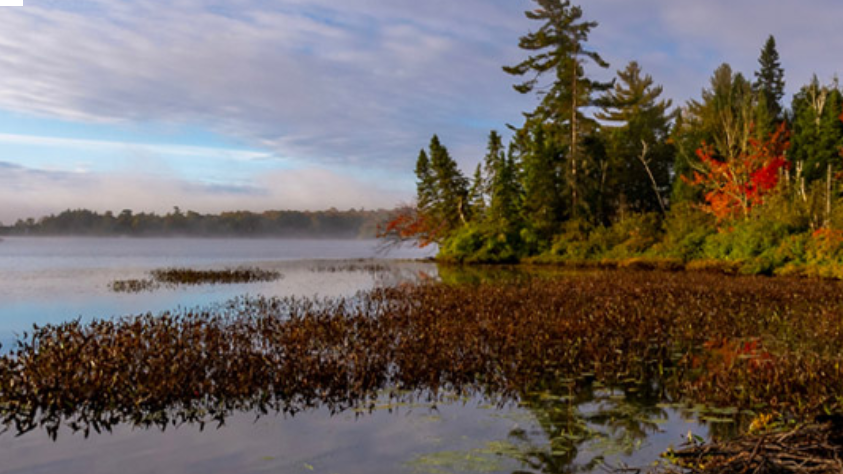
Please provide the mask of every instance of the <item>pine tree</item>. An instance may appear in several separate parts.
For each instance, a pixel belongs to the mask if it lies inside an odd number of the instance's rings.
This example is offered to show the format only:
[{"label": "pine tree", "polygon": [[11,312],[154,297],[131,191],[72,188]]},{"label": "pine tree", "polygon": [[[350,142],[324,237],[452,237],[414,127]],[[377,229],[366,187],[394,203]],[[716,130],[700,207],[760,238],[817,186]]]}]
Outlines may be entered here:
[{"label": "pine tree", "polygon": [[603,107],[595,117],[614,124],[605,130],[608,161],[602,186],[604,198],[613,199],[615,210],[622,203],[637,212],[665,211],[665,197],[670,187],[671,171],[674,155],[673,147],[667,143],[670,127],[670,117],[668,113],[672,101],[659,100],[663,87],[654,85],[651,75],[643,75],[640,67],[634,60],[622,71],[618,71],[618,79],[613,90],[607,93],[602,99]]},{"label": "pine tree", "polygon": [[765,43],[758,60],[760,68],[755,74],[756,81],[753,84],[753,88],[759,95],[759,102],[763,102],[770,117],[774,123],[782,120],[782,110],[781,101],[784,96],[784,90],[785,86],[784,73],[776,46],[776,42],[774,36],[770,35]]},{"label": "pine tree", "polygon": [[585,161],[582,151],[582,135],[595,124],[583,115],[582,108],[592,104],[591,96],[594,91],[605,90],[610,86],[585,77],[584,66],[588,60],[603,68],[609,65],[595,52],[587,50],[584,45],[592,28],[597,26],[596,22],[583,21],[581,8],[570,4],[569,0],[534,0],[537,5],[535,10],[525,12],[528,19],[543,22],[539,29],[520,38],[519,47],[534,54],[517,65],[503,68],[507,73],[518,76],[529,75],[533,77],[513,87],[519,92],[526,94],[537,90],[540,78],[547,74],[552,76],[552,82],[549,87],[539,89],[541,103],[534,112],[527,114],[528,122],[536,121],[552,123],[563,131],[544,137],[562,140],[565,151],[567,191],[570,195],[571,211],[575,215],[580,206],[581,184]]}]

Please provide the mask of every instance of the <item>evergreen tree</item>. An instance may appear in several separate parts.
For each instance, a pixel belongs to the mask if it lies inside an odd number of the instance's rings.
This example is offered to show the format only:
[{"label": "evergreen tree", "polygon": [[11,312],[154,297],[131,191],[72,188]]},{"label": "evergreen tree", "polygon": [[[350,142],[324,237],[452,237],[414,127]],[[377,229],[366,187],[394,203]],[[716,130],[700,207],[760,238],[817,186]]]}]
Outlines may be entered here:
[{"label": "evergreen tree", "polygon": [[[541,103],[534,112],[527,114],[528,124],[524,128],[532,128],[534,121],[550,123],[561,129],[562,133],[544,134],[544,139],[559,139],[564,149],[566,168],[564,175],[571,204],[571,213],[576,214],[580,205],[581,183],[586,161],[582,152],[582,136],[594,127],[594,122],[583,115],[582,108],[593,104],[591,96],[594,91],[605,90],[609,85],[593,81],[585,76],[584,67],[587,60],[605,68],[609,66],[597,53],[586,49],[584,45],[592,28],[598,26],[596,22],[583,21],[581,8],[570,4],[568,0],[534,0],[537,5],[536,9],[525,13],[528,19],[543,22],[539,29],[520,38],[519,47],[532,53],[526,60],[512,67],[503,67],[507,73],[518,76],[531,75],[529,79],[513,87],[520,93],[531,93],[537,89],[541,77],[547,74],[553,76],[550,86],[540,88]],[[525,160],[524,166],[529,166],[540,158],[532,152],[530,161]],[[545,160],[554,160],[556,156],[546,156]],[[547,162],[542,168],[552,167]]]},{"label": "evergreen tree", "polygon": [[494,130],[490,132],[487,145],[487,151],[483,161],[486,179],[485,188],[487,195],[491,194],[492,183],[495,179],[496,174],[500,172],[502,166],[506,158],[505,149],[503,143],[502,138],[498,132]]},{"label": "evergreen tree", "polygon": [[481,221],[486,211],[486,197],[487,181],[482,172],[482,164],[478,163],[472,181],[472,185],[469,191],[468,195],[470,214],[470,219],[474,221]]},{"label": "evergreen tree", "polygon": [[613,208],[624,205],[636,212],[664,211],[665,197],[670,187],[671,169],[674,156],[673,147],[667,143],[670,129],[670,117],[668,111],[672,101],[659,100],[663,87],[654,85],[651,75],[643,75],[640,67],[634,60],[622,71],[618,71],[618,79],[613,90],[607,93],[602,100],[603,108],[595,117],[614,124],[605,130],[608,161],[602,186],[604,198],[613,200]]},{"label": "evergreen tree", "polygon": [[541,242],[549,242],[558,229],[565,211],[564,197],[561,191],[564,160],[564,151],[560,148],[558,138],[552,135],[558,129],[549,124],[533,122],[533,127],[519,130],[517,147],[520,153],[521,163],[521,179],[523,190],[522,216],[525,222],[529,225],[537,240]]},{"label": "evergreen tree", "polygon": [[806,85],[794,96],[792,104],[792,143],[789,155],[791,161],[808,181],[824,178],[830,164],[834,170],[841,170],[839,152],[843,142],[843,125],[838,118],[842,107],[843,99],[837,83],[822,85],[815,75],[810,84]]},{"label": "evergreen tree", "polygon": [[426,213],[431,211],[432,207],[438,198],[438,193],[435,176],[430,168],[430,162],[427,154],[425,150],[421,150],[417,160],[415,172],[417,180],[417,206],[420,212]]},{"label": "evergreen tree", "polygon": [[760,68],[755,74],[756,81],[753,84],[753,88],[759,95],[758,99],[765,107],[769,117],[774,123],[782,120],[782,110],[781,101],[784,96],[784,90],[785,86],[784,73],[776,46],[776,42],[774,36],[770,35],[761,51],[760,56],[758,60]]},{"label": "evergreen tree", "polygon": [[468,181],[462,174],[445,146],[441,144],[438,136],[434,135],[431,140],[429,147],[430,161],[430,168],[435,179],[436,199],[431,208],[433,217],[444,227],[444,234],[447,235],[449,231],[459,227],[467,222],[469,201],[468,196]]},{"label": "evergreen tree", "polygon": [[504,152],[503,146],[500,135],[493,131],[489,138],[489,146],[486,158],[488,180],[489,208],[487,220],[497,231],[513,231],[520,222],[519,218],[521,197],[521,191],[515,155],[515,148],[511,145],[508,153]]}]

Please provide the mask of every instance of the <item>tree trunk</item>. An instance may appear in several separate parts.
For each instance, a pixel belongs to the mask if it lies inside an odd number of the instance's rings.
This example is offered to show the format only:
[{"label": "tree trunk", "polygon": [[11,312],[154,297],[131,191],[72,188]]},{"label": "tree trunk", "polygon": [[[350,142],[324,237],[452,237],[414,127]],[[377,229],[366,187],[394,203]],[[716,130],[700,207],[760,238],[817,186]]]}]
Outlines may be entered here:
[{"label": "tree trunk", "polygon": [[646,141],[642,140],[642,152],[639,158],[646,170],[651,181],[652,186],[657,198],[660,207],[663,215],[666,214],[666,207],[663,200],[661,195],[656,181],[653,175],[649,166],[649,160],[645,159],[648,152],[648,146]]}]

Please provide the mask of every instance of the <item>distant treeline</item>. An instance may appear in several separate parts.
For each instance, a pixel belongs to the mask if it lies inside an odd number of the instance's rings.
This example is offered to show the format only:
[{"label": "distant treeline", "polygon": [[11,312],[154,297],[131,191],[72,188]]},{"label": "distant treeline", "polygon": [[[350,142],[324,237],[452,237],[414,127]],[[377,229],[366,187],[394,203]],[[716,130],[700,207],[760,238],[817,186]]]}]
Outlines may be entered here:
[{"label": "distant treeline", "polygon": [[229,212],[218,214],[202,214],[192,211],[182,212],[177,206],[172,212],[162,215],[151,213],[135,213],[130,210],[124,210],[118,214],[108,211],[102,214],[87,209],[69,210],[37,219],[18,220],[14,225],[0,228],[0,232],[6,235],[46,235],[105,236],[197,236],[252,237],[316,238],[335,238],[354,239],[375,237],[379,223],[387,219],[391,212],[386,210],[356,210],[340,211],[333,209],[322,211],[297,211],[283,210],[258,213],[245,211]]}]

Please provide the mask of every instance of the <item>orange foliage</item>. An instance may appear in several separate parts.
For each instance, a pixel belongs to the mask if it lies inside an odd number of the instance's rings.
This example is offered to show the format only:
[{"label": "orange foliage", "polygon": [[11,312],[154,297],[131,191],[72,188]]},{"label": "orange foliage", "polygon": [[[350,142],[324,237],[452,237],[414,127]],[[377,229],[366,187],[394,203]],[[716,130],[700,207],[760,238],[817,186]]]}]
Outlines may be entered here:
[{"label": "orange foliage", "polygon": [[742,215],[747,217],[753,207],[763,203],[763,197],[777,187],[780,176],[779,171],[789,165],[784,155],[789,146],[788,133],[783,122],[767,141],[761,142],[753,138],[749,140],[749,151],[723,160],[713,157],[713,148],[705,144],[696,152],[705,169],[705,173],[694,171],[693,179],[682,176],[683,181],[694,186],[703,186],[706,191],[704,198],[706,202],[702,209],[713,214],[720,221]]},{"label": "orange foliage", "polygon": [[443,223],[437,223],[421,212],[414,206],[403,206],[397,210],[390,220],[379,226],[377,237],[386,241],[398,244],[413,241],[418,247],[423,248],[438,241],[443,231]]},{"label": "orange foliage", "polygon": [[708,340],[703,345],[705,351],[703,357],[695,356],[692,361],[692,366],[696,368],[705,368],[707,372],[713,374],[725,370],[730,370],[740,363],[745,363],[749,372],[767,368],[774,363],[773,357],[762,345],[760,340],[756,339],[744,340],[731,340],[727,338]]}]

